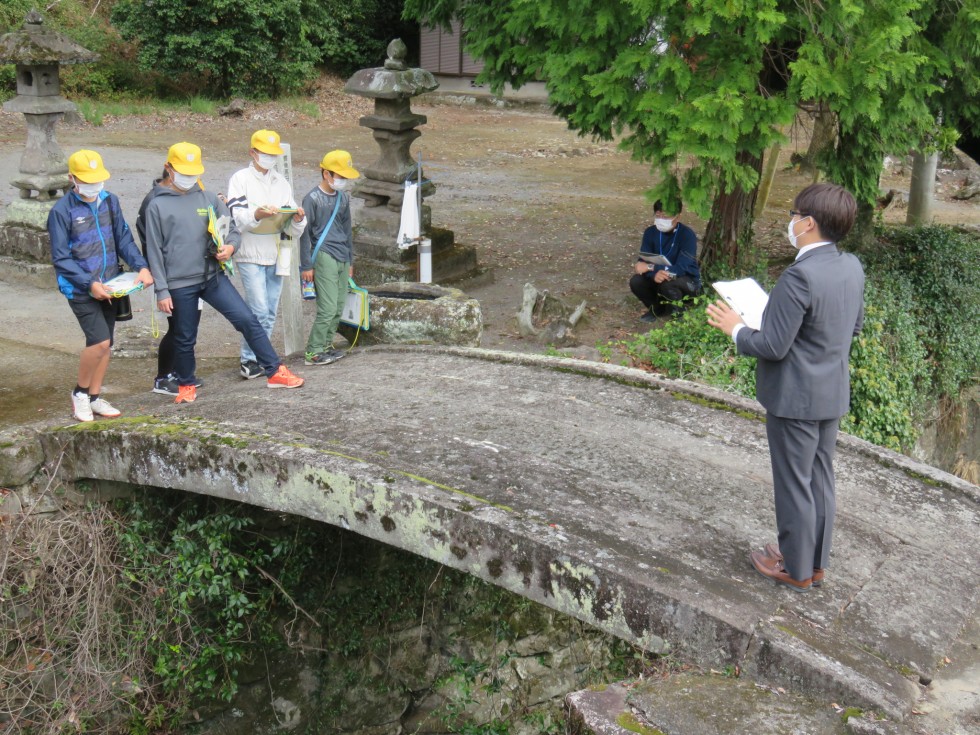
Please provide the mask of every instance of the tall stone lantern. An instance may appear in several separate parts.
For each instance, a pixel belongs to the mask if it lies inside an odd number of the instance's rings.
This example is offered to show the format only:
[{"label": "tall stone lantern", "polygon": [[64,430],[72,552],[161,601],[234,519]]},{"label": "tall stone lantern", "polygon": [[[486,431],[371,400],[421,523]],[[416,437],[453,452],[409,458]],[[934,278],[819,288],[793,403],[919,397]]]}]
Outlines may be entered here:
[{"label": "tall stone lantern", "polygon": [[85,63],[97,60],[98,55],[78,45],[63,35],[44,27],[41,15],[36,11],[30,11],[21,30],[0,36],[0,63],[15,63],[17,96],[3,104],[5,111],[24,113],[27,130],[27,144],[21,159],[18,176],[10,181],[19,191],[19,196],[7,207],[6,222],[0,226],[0,249],[4,254],[19,255],[42,261],[48,258],[48,247],[45,234],[47,215],[54,203],[69,187],[67,157],[56,141],[55,128],[66,113],[76,109],[76,105],[60,96],[59,68],[61,64]]},{"label": "tall stone lantern", "polygon": [[[403,41],[396,39],[387,46],[388,57],[383,67],[359,70],[345,83],[345,92],[374,100],[374,114],[362,117],[359,124],[370,129],[380,149],[380,156],[376,161],[362,168],[365,177],[357,183],[353,196],[366,200],[354,238],[358,277],[368,283],[416,280],[417,244],[401,250],[396,243],[406,180],[418,180],[417,165],[410,152],[411,144],[422,135],[416,128],[428,122],[426,116],[411,111],[411,98],[437,89],[438,83],[430,72],[420,68],[410,68],[406,63],[407,48]],[[475,273],[477,266],[475,249],[457,244],[451,230],[432,227],[430,206],[423,204],[420,217],[423,232],[432,242],[432,279],[437,283],[459,280]],[[435,186],[422,173],[422,194],[430,197],[435,191]]]}]

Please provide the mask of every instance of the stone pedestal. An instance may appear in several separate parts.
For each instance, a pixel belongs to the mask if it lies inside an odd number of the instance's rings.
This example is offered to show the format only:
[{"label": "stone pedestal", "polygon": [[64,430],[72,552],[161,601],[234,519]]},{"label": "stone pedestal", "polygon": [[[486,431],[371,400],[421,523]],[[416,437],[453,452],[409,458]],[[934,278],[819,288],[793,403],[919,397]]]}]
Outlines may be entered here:
[{"label": "stone pedestal", "polygon": [[[356,262],[355,276],[360,283],[380,284],[395,281],[417,281],[418,254],[417,243],[403,249],[398,247],[396,243],[401,217],[385,207],[365,208],[361,210],[357,229],[354,235]],[[431,209],[423,204],[421,221],[423,230],[432,241],[433,281],[437,283],[451,283],[468,277],[477,271],[477,256],[474,248],[456,243],[453,231],[431,226]]]},{"label": "stone pedestal", "polygon": [[410,283],[392,283],[367,288],[370,298],[370,329],[365,331],[341,324],[339,331],[350,343],[356,339],[358,345],[387,344],[436,344],[440,345],[478,347],[483,330],[482,313],[479,302],[457,289],[428,284]]}]

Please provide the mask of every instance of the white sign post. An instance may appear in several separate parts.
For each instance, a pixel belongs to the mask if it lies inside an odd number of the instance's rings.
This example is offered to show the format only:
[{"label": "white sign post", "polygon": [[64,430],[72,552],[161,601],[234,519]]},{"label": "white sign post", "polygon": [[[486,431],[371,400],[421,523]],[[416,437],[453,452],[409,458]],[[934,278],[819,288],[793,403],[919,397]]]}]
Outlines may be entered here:
[{"label": "white sign post", "polygon": [[[298,242],[286,235],[280,246],[290,248],[290,273],[283,278],[283,288],[280,300],[281,305],[285,355],[288,356],[305,350],[305,335],[301,294],[300,295]],[[284,153],[277,163],[277,170],[284,176],[295,196],[291,159],[290,144],[281,143]]]}]

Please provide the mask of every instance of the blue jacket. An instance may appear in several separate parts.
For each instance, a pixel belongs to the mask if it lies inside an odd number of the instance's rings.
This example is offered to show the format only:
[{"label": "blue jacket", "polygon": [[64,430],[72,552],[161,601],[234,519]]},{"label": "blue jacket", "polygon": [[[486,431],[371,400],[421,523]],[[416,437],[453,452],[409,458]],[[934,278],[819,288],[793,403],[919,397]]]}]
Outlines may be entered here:
[{"label": "blue jacket", "polygon": [[640,252],[646,254],[659,254],[667,258],[671,263],[671,268],[666,268],[658,265],[648,274],[651,278],[658,270],[667,270],[677,276],[689,276],[700,286],[700,273],[697,261],[697,237],[693,230],[682,223],[678,223],[674,231],[667,233],[662,233],[654,226],[648,227],[643,234]]},{"label": "blue jacket", "polygon": [[102,191],[94,203],[84,202],[74,191],[70,191],[54,205],[48,216],[47,227],[50,240],[52,262],[56,271],[59,289],[69,300],[83,301],[91,298],[89,291],[93,281],[105,282],[120,273],[120,256],[134,271],[149,267],[135,244],[130,229],[123,216],[117,196]]}]

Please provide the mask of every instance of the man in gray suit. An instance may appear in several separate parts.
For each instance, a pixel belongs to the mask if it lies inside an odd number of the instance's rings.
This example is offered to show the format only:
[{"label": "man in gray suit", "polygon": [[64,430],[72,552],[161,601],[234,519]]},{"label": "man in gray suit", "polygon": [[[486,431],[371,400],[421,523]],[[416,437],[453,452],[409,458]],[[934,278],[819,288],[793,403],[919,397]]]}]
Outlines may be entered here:
[{"label": "man in gray suit", "polygon": [[787,268],[776,283],[764,312],[760,330],[751,329],[721,300],[707,307],[709,324],[732,336],[740,354],[757,357],[757,398],[765,408],[773,476],[778,542],[749,555],[754,568],[767,578],[801,592],[821,584],[829,558],[835,510],[833,460],[839,420],[849,409],[849,353],[851,341],[862,329],[864,272],[856,256],[837,250],[836,243],[850,231],[856,215],[855,197],[838,185],[823,183],[807,187],[795,197],[787,235],[798,252],[795,262]]}]

